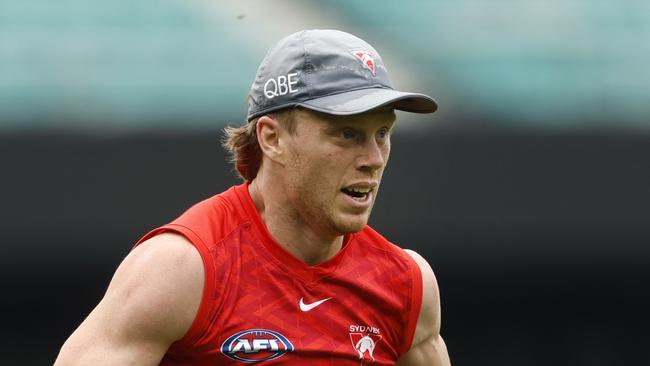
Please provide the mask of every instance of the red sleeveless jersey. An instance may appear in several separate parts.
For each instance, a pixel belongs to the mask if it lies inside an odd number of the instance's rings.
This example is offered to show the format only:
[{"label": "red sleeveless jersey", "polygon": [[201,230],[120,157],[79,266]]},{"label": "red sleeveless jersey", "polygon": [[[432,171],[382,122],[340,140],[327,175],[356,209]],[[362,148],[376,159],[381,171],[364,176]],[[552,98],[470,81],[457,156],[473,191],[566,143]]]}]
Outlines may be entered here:
[{"label": "red sleeveless jersey", "polygon": [[162,232],[171,231],[184,235],[199,250],[205,269],[205,288],[197,316],[185,337],[171,345],[160,365],[244,365],[251,362],[266,365],[308,365],[313,366],[336,365],[392,365],[410,348],[422,300],[422,286],[420,269],[409,255],[367,226],[360,232],[346,236],[343,247],[333,258],[319,265],[309,266],[282,248],[269,234],[248,192],[248,185],[241,184],[197,204],[171,223],[154,230],[143,237],[138,244]]}]

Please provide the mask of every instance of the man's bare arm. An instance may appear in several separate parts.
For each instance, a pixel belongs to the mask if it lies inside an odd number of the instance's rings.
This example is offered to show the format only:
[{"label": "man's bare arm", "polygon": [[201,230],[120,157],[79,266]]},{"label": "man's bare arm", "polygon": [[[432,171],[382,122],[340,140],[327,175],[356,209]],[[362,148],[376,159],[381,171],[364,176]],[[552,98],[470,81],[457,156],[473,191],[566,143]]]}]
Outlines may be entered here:
[{"label": "man's bare arm", "polygon": [[440,334],[440,327],[441,319],[439,291],[436,279],[433,271],[425,259],[415,252],[407,250],[419,266],[422,273],[423,289],[423,295],[422,304],[411,348],[405,355],[401,357],[397,364],[400,366],[450,366],[450,360],[446,346]]},{"label": "man's bare arm", "polygon": [[190,327],[198,311],[204,287],[204,272],[202,260],[197,250],[182,236],[170,233],[163,233],[141,244],[128,255],[118,268],[103,299],[64,344],[54,366],[91,365],[158,365],[171,343],[183,337]]}]

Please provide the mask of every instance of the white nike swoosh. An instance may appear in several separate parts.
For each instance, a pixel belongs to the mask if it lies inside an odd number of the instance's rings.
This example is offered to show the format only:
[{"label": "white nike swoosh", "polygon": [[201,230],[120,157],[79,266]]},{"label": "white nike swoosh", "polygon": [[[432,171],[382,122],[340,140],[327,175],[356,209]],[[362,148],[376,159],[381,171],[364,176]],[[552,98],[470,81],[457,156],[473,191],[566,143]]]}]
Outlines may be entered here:
[{"label": "white nike swoosh", "polygon": [[303,298],[300,299],[300,304],[299,302],[300,309],[301,311],[306,312],[311,310],[315,308],[325,302],[332,298],[330,297],[312,303],[310,304],[306,304],[303,302]]}]

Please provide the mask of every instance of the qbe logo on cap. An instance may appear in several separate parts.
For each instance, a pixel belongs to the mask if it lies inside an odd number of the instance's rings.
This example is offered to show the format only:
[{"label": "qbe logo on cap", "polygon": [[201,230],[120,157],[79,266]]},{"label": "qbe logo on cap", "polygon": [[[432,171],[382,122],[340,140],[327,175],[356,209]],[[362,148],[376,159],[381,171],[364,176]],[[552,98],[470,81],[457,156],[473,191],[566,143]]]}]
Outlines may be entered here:
[{"label": "qbe logo on cap", "polygon": [[298,83],[298,73],[293,72],[286,75],[281,75],[276,78],[271,78],[266,81],[263,88],[264,94],[267,99],[272,99],[276,97],[285,95],[289,93],[294,93],[299,90],[294,86]]}]

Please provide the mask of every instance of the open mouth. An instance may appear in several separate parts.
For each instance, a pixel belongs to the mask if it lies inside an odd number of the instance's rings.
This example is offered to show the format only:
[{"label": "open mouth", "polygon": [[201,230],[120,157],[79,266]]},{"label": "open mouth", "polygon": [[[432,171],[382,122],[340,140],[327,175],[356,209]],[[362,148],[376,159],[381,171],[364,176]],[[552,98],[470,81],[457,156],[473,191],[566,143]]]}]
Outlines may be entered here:
[{"label": "open mouth", "polygon": [[368,198],[368,197],[373,190],[373,188],[350,187],[349,187],[341,189],[341,193],[342,192],[356,200],[362,201]]}]

